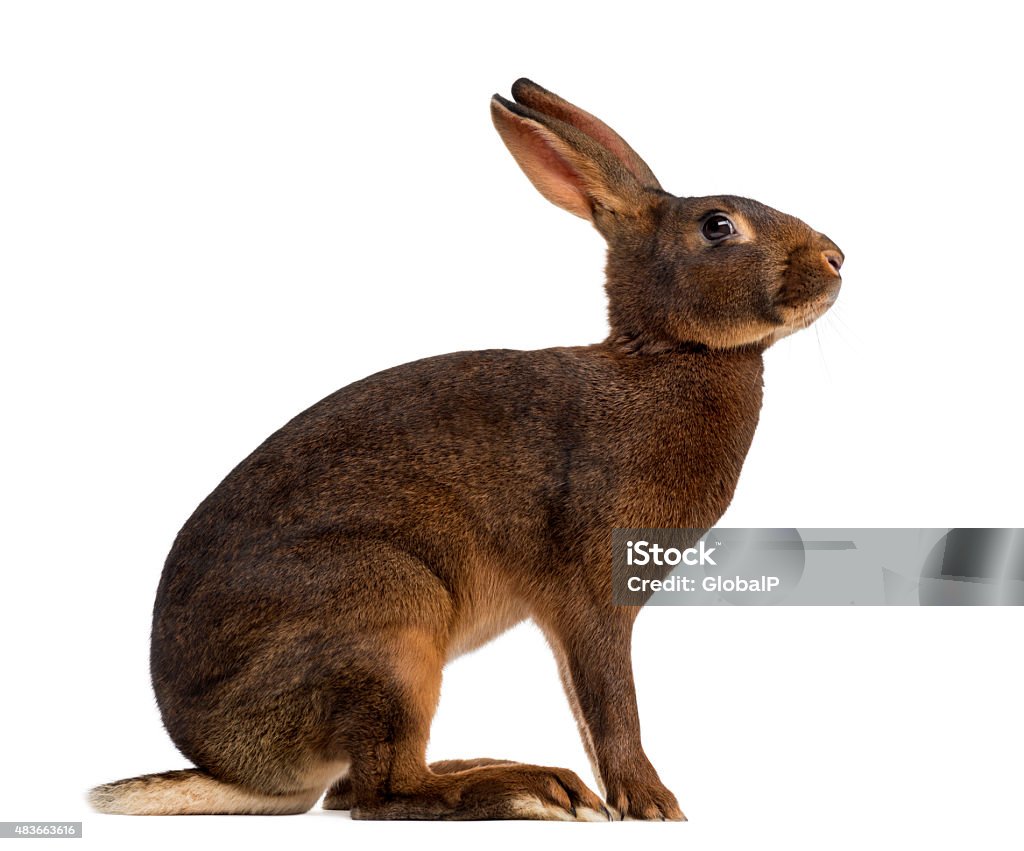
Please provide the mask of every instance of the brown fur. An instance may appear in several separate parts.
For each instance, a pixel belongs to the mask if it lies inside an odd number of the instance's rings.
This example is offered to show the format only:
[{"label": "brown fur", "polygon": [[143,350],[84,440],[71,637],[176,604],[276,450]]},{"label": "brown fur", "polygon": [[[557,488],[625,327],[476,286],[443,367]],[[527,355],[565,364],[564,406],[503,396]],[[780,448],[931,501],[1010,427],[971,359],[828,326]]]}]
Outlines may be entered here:
[{"label": "brown fur", "polygon": [[[612,527],[711,527],[729,504],[757,423],[762,393],[762,351],[774,340],[810,322],[835,300],[842,256],[832,242],[796,219],[741,197],[678,198],[663,191],[645,163],[605,124],[527,80],[513,86],[516,103],[494,96],[491,115],[506,145],[544,196],[592,222],[608,243],[609,338],[594,346],[526,352],[502,350],[448,354],[390,369],[344,388],[296,417],[236,467],[185,523],[167,559],[154,608],[151,665],[156,694],[168,734],[197,769],[110,783],[91,793],[96,808],[110,812],[294,812],[308,808],[330,786],[326,807],[350,807],[359,818],[602,818],[603,802],[569,771],[490,759],[426,765],[425,750],[445,662],[529,616],[549,640],[603,795],[618,817],[679,820],[683,814],[643,752],[632,678],[630,636],[638,608],[612,606],[609,540]],[[720,245],[702,237],[701,222],[715,210],[731,217],[740,232]]]}]

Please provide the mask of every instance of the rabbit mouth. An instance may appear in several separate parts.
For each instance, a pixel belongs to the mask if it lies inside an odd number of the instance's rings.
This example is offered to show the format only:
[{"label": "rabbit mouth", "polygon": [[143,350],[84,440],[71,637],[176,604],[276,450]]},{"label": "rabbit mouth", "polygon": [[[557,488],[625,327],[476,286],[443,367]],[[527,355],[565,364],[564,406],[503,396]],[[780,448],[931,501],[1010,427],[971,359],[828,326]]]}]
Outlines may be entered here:
[{"label": "rabbit mouth", "polygon": [[809,326],[829,310],[838,298],[840,288],[836,287],[819,294],[809,301],[798,304],[788,304],[776,305],[782,319],[781,327],[770,335],[768,341],[769,345],[781,339]]},{"label": "rabbit mouth", "polygon": [[791,317],[786,324],[794,330],[799,330],[807,327],[819,318],[831,307],[835,300],[835,296],[827,294],[816,299],[810,304],[803,307],[795,316]]}]

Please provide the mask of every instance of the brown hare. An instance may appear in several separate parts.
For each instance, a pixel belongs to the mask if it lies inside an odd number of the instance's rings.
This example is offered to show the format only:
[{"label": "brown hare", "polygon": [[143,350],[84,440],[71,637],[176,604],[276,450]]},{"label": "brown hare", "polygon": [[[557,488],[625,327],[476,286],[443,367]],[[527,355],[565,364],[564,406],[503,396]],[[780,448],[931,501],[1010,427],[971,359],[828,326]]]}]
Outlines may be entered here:
[{"label": "brown hare", "polygon": [[[762,353],[774,341],[815,321],[837,298],[843,255],[832,241],[797,219],[740,196],[676,197],[663,190],[645,162],[601,120],[523,78],[512,85],[513,103],[495,94],[490,109],[499,135],[530,180],[549,201],[591,222],[607,242],[608,338],[594,345],[533,351],[493,350],[442,355],[389,369],[340,390],[294,418],[238,465],[192,515],[173,543],[157,592],[152,632],[151,678],[167,732],[195,768],[116,781],[93,789],[89,799],[100,812],[136,814],[305,812],[327,791],[324,805],[366,819],[682,819],[682,812],[643,751],[631,666],[631,633],[638,607],[612,605],[610,535],[614,527],[712,527],[729,504],[757,424],[762,396]],[[531,617],[551,645],[604,801],[569,770],[485,758],[426,763],[425,754],[445,663]]]}]

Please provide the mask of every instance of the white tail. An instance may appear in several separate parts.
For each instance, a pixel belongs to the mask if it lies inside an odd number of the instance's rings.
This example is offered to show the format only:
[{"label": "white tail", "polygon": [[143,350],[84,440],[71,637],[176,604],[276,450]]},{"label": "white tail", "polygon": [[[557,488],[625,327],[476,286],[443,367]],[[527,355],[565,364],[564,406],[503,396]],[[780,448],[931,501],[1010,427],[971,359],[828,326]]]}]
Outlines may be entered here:
[{"label": "white tail", "polygon": [[309,790],[279,795],[262,794],[237,785],[220,781],[197,769],[187,769],[147,775],[113,782],[96,787],[89,792],[88,799],[94,809],[103,813],[135,815],[216,814],[293,814],[305,812],[315,804],[322,791]]}]

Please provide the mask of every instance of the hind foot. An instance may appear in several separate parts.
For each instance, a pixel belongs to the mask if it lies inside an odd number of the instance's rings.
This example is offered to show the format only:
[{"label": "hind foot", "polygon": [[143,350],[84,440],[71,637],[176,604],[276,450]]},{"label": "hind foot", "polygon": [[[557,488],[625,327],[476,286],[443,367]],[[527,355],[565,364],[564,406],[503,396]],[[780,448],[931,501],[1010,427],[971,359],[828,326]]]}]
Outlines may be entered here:
[{"label": "hind foot", "polygon": [[[598,796],[587,787],[574,772],[563,769],[487,760],[448,761],[442,766],[454,768],[447,773],[428,773],[409,790],[396,790],[383,799],[354,802],[352,818],[389,820],[396,819],[467,820],[513,819],[572,821],[608,821],[612,816]],[[457,765],[473,767],[455,769]]]},{"label": "hind foot", "polygon": [[[324,809],[333,810],[351,810],[354,805],[355,800],[350,778],[346,775],[335,782],[327,792],[322,805]],[[447,774],[484,766],[499,765],[513,765],[515,761],[489,758],[477,758],[473,759],[435,761],[429,765],[430,771],[435,774]]]}]

